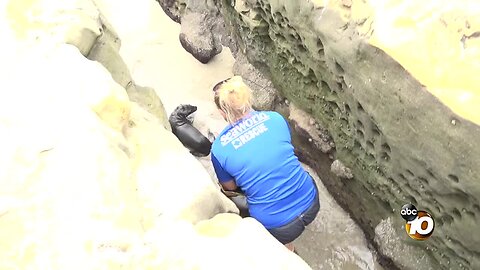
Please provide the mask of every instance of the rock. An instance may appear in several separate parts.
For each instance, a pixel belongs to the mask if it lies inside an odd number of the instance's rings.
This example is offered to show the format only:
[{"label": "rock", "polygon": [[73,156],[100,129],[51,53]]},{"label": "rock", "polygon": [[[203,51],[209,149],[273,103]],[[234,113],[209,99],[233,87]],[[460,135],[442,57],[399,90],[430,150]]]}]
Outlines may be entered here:
[{"label": "rock", "polygon": [[316,141],[314,141],[316,148],[318,148],[321,152],[326,154],[330,153],[333,149],[334,148],[330,145],[331,144],[322,140],[318,141],[317,139]]},{"label": "rock", "polygon": [[174,21],[178,23],[182,22],[181,21],[181,16],[183,13],[186,6],[186,5],[185,1],[165,0],[157,0],[157,1],[160,5],[167,16],[168,16]]},{"label": "rock", "polygon": [[233,74],[242,76],[244,81],[252,90],[253,98],[253,102],[252,106],[258,110],[273,110],[276,102],[279,98],[276,90],[273,85],[271,81],[256,68],[247,61],[246,57],[242,53],[238,53],[235,60],[236,60],[233,69]]},{"label": "rock", "polygon": [[[225,22],[218,9],[216,1],[212,0],[201,1],[191,0],[179,0],[175,1],[169,0],[157,0],[164,11],[173,21],[183,24],[185,14],[190,14],[199,17],[206,15],[207,19],[202,22],[203,26],[193,26],[192,29],[200,27],[206,29],[210,29],[207,33],[208,36],[213,35],[215,50],[220,53],[222,49],[222,45],[228,47],[235,57],[239,49],[236,43],[225,28]],[[195,39],[203,40],[209,45],[210,39],[206,39],[206,36],[199,36],[194,33],[194,35],[190,40],[188,35],[179,37],[181,41],[188,45],[183,47],[193,47],[186,51],[190,51],[197,52],[199,48],[195,43]],[[206,59],[202,61],[207,61],[208,57],[198,57],[201,59]],[[199,54],[208,54],[208,52],[203,52]],[[192,39],[194,45],[190,44]],[[201,32],[197,32],[198,34],[202,34]],[[200,53],[195,53],[195,55]]]},{"label": "rock", "polygon": [[[34,47],[27,51],[21,51],[21,46],[7,55],[2,55],[2,70],[6,71],[3,83],[6,88],[16,90],[5,92],[0,101],[0,130],[4,136],[0,143],[2,150],[0,168],[0,183],[5,186],[0,193],[0,269],[9,269],[12,265],[22,269],[125,269],[126,265],[154,264],[155,260],[142,257],[137,261],[138,252],[147,244],[143,242],[144,233],[159,230],[160,219],[179,220],[192,224],[223,212],[239,213],[234,204],[220,192],[200,163],[187,152],[173,134],[162,127],[156,118],[136,104],[131,104],[124,89],[114,81],[106,69],[99,63],[85,59],[74,46],[64,44],[46,50]],[[24,247],[33,252],[25,255]],[[158,250],[158,244],[152,250]]]},{"label": "rock", "polygon": [[155,90],[149,87],[143,87],[135,84],[128,68],[121,56],[119,52],[121,42],[114,29],[108,22],[106,18],[102,16],[102,23],[103,27],[102,33],[97,39],[87,56],[90,59],[100,62],[110,73],[115,81],[125,88],[129,98],[131,101],[136,102],[145,109],[157,117],[162,124],[166,129],[171,130],[166,113],[165,109]]},{"label": "rock", "polygon": [[351,179],[353,178],[353,174],[352,174],[350,169],[345,166],[340,160],[334,160],[331,165],[331,172],[333,173],[337,176],[341,178]]},{"label": "rock", "polygon": [[[44,79],[40,80],[39,84],[48,78],[52,81],[48,82],[52,89],[45,95],[55,95],[56,100],[61,100],[70,101],[75,100],[75,104],[80,104],[90,109],[102,120],[109,126],[117,130],[122,130],[128,121],[131,104],[125,91],[119,84],[112,80],[110,73],[98,62],[88,61],[81,55],[75,47],[63,44],[48,50],[48,52],[39,51],[38,53],[48,53],[46,57],[33,58],[32,62],[37,61],[39,62],[30,64],[34,68],[40,63],[49,62],[49,69],[51,74],[46,75]],[[73,88],[70,84],[75,81],[78,85]],[[45,74],[43,71],[38,74]],[[87,80],[82,78],[90,78]]]},{"label": "rock", "polygon": [[[375,228],[375,242],[380,246],[381,252],[394,260],[396,265],[402,268],[405,268],[409,265],[413,264],[435,266],[437,269],[441,267],[430,256],[426,255],[421,251],[421,247],[409,245],[402,243],[401,239],[407,237],[406,232],[404,228],[405,224],[403,219],[398,222],[394,222],[391,217],[385,220],[382,220]],[[398,254],[404,253],[413,254],[413,256],[395,256]]]},{"label": "rock", "polygon": [[[99,64],[85,59],[74,46],[64,44],[45,50],[35,46],[26,51],[16,50],[9,51],[10,56],[2,56],[2,69],[9,67],[3,81],[5,88],[15,90],[4,92],[0,101],[0,129],[4,136],[0,143],[2,150],[0,157],[0,182],[5,188],[0,193],[0,235],[2,239],[0,246],[0,268],[72,269],[100,268],[104,269],[115,260],[109,254],[115,250],[129,250],[132,239],[141,234],[140,218],[142,211],[137,202],[128,156],[123,149],[128,149],[127,143],[120,132],[124,121],[129,118],[130,104],[124,90],[112,80],[108,72]],[[23,253],[26,247],[31,253]]]},{"label": "rock", "polygon": [[212,25],[207,13],[188,12],[182,16],[181,31],[179,36],[180,42],[184,49],[195,57],[200,62],[205,64],[209,62],[215,55],[219,54],[222,50],[221,44],[217,43],[212,32]]},{"label": "rock", "polygon": [[127,86],[126,91],[131,101],[139,104],[142,108],[146,110],[157,118],[165,129],[171,131],[171,127],[169,122],[165,108],[161,100],[153,88],[149,87],[144,87],[133,83]]},{"label": "rock", "polygon": [[[87,58],[91,60],[97,61],[103,65],[111,74],[113,79],[123,87],[126,88],[128,84],[132,82],[132,79],[129,70],[119,53],[120,45],[120,41],[119,37],[115,34],[114,29],[110,28],[104,27],[101,34],[96,41],[89,52]],[[107,22],[105,18],[103,18],[103,22]]]},{"label": "rock", "polygon": [[[230,214],[220,214],[211,219],[200,222],[194,226],[190,224],[175,222],[164,222],[161,230],[148,238],[159,243],[159,249],[154,253],[159,255],[155,261],[158,262],[155,269],[178,269],[179,265],[185,267],[181,269],[225,269],[225,268],[238,270],[243,269],[311,269],[300,257],[289,251],[268,233],[261,224],[252,218],[241,219],[239,216]],[[232,261],[232,254],[239,259]],[[259,260],[256,258],[264,258]]]},{"label": "rock", "polygon": [[55,43],[53,44],[64,43],[71,44],[78,48],[83,55],[87,55],[94,44],[97,38],[101,33],[100,13],[91,1],[77,0],[66,1],[59,4],[52,4],[50,0],[28,1],[23,0],[15,1],[7,1],[7,17],[17,38],[30,42]]},{"label": "rock", "polygon": [[[154,121],[154,117],[138,106],[134,106],[128,129],[124,134],[131,145],[133,156],[132,163],[136,173],[139,197],[143,199],[141,203],[151,210],[154,216],[158,216],[184,219],[194,223],[204,219],[208,219],[219,213],[226,212],[238,213],[238,210],[233,203],[221,193],[219,187],[214,185],[205,169],[188,151],[173,134],[160,126]],[[174,190],[179,192],[172,192]]]},{"label": "rock", "polygon": [[313,142],[314,146],[313,151],[319,150],[323,153],[328,154],[332,152],[333,148],[331,139],[325,128],[316,125],[311,125],[311,117],[305,112],[300,109],[296,106],[292,104],[290,107],[290,112],[289,119],[295,122],[298,127],[296,130],[300,134],[306,132],[305,137],[309,142]]}]

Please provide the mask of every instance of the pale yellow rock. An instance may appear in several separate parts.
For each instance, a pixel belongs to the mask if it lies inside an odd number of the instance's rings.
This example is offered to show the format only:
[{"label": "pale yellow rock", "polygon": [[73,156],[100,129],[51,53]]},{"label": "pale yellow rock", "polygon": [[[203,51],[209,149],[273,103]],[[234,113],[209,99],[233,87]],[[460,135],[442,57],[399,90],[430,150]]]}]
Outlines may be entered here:
[{"label": "pale yellow rock", "polygon": [[236,206],[225,196],[220,192],[219,187],[212,182],[209,175],[199,162],[187,150],[172,133],[163,128],[158,119],[134,103],[129,124],[129,128],[125,130],[125,135],[131,145],[132,165],[136,172],[138,187],[139,197],[143,205],[156,216],[167,216],[187,220],[194,223],[212,217],[219,212],[233,212],[238,213]]},{"label": "pale yellow rock", "polygon": [[[123,150],[127,144],[121,133],[109,127],[88,105],[81,92],[96,91],[81,83],[85,79],[81,73],[75,75],[73,66],[77,64],[71,52],[81,56],[77,49],[65,44],[65,52],[51,51],[44,55],[34,50],[30,53],[10,51],[13,56],[3,58],[1,70],[6,71],[1,91],[0,108],[0,131],[2,135],[0,158],[0,216],[0,269],[113,269],[110,265],[123,265],[130,259],[122,254],[128,251],[141,233],[141,206],[137,204],[135,191],[136,185],[131,172],[129,159]],[[10,69],[3,69],[3,65],[7,65]],[[57,61],[65,56],[63,62]]]},{"label": "pale yellow rock", "polygon": [[[164,30],[158,24],[159,18],[165,16],[163,11],[156,0],[142,0],[138,1],[120,0],[92,0],[98,8],[111,24],[122,41],[122,44],[133,43],[128,45],[137,45],[136,39],[145,42],[154,42],[161,40],[161,36],[164,34],[163,31],[158,31],[158,29]],[[130,17],[135,16],[135,19],[125,19]],[[125,60],[128,64],[128,59]]]},{"label": "pale yellow rock", "polygon": [[62,79],[66,84],[76,81],[76,84],[82,88],[75,92],[75,87],[65,85],[64,91],[71,92],[70,97],[75,97],[81,100],[89,107],[104,121],[111,127],[120,131],[128,121],[131,104],[125,89],[113,80],[109,72],[98,62],[85,59],[83,56],[70,47],[65,45],[59,47],[58,53],[51,57],[52,64],[58,64],[59,67],[63,65],[71,65],[71,73],[65,75]]},{"label": "pale yellow rock", "polygon": [[384,50],[400,63],[434,95],[459,115],[480,125],[480,87],[480,78],[478,74],[480,70],[480,43],[474,33],[480,33],[480,2],[474,0],[450,1],[445,0],[413,1],[388,0],[390,1],[377,1],[373,7],[375,11],[374,24],[375,31],[370,39],[372,44]]},{"label": "pale yellow rock", "polygon": [[[130,176],[128,159],[115,142],[115,137],[110,137],[110,129],[103,127],[103,123],[93,115],[86,114],[75,119],[82,121],[83,125],[68,123],[62,127],[58,126],[56,132],[61,134],[60,141],[52,145],[53,149],[43,152],[29,152],[19,146],[15,157],[17,161],[30,160],[23,169],[30,172],[22,178],[0,178],[0,184],[9,188],[0,192],[2,204],[2,215],[0,219],[0,269],[8,269],[9,265],[18,267],[12,269],[98,269],[115,260],[111,253],[120,250],[128,250],[134,240],[141,231],[140,222],[141,207],[136,204],[135,185]],[[31,140],[35,140],[36,133],[31,133]],[[31,120],[42,121],[35,118]],[[12,168],[1,168],[7,170]]]},{"label": "pale yellow rock", "polygon": [[[336,0],[330,1],[316,0],[312,2],[318,7],[323,7],[336,10],[344,20],[359,23],[359,32],[366,37],[369,43],[383,50],[402,65],[407,70],[431,93],[458,115],[480,125],[480,87],[480,77],[478,73],[480,69],[480,16],[480,2],[475,0],[461,0],[457,1],[439,0],[416,1],[412,0],[356,0],[348,1]],[[350,2],[349,7],[345,6],[345,2]]]},{"label": "pale yellow rock", "polygon": [[[136,105],[132,119],[135,126],[123,128],[129,142],[120,131],[110,127],[110,122],[98,115],[93,105],[100,104],[105,100],[102,93],[110,93],[109,87],[112,80],[98,64],[87,60],[70,44],[43,50],[33,50],[6,57],[2,63],[11,68],[6,70],[0,105],[0,131],[2,135],[0,158],[0,219],[0,269],[145,269],[157,265],[158,249],[153,243],[151,257],[145,256],[143,233],[147,230],[157,230],[157,219],[163,217],[176,218],[193,222],[207,218],[223,211],[237,211],[236,207],[216,188],[203,168],[180,143],[174,136],[160,125],[159,120]],[[167,233],[173,235],[182,234],[178,229]],[[169,247],[174,242],[166,242]],[[14,62],[19,65],[8,65]]]},{"label": "pale yellow rock", "polygon": [[[209,220],[203,221],[194,226],[190,224],[177,221],[165,221],[159,225],[160,230],[148,236],[149,242],[159,243],[156,247],[150,246],[158,256],[156,261],[158,269],[197,269],[202,270],[239,269],[296,269],[311,269],[301,258],[288,250],[269,234],[267,230],[258,222],[251,218],[242,219],[232,214],[220,214]],[[219,234],[214,232],[217,230],[223,231]]]},{"label": "pale yellow rock", "polygon": [[195,228],[198,234],[211,237],[224,237],[232,233],[232,231],[236,229],[236,227],[242,218],[237,215],[226,214],[224,215],[220,214],[208,220],[201,221],[197,224],[196,224]]},{"label": "pale yellow rock", "polygon": [[101,25],[100,14],[98,10],[92,2],[88,0],[64,0],[60,1],[52,0],[8,0],[6,8],[7,16],[10,25],[14,32],[16,37],[22,40],[37,42],[62,43],[66,43],[71,44],[78,48],[83,55],[87,55],[101,31]]}]

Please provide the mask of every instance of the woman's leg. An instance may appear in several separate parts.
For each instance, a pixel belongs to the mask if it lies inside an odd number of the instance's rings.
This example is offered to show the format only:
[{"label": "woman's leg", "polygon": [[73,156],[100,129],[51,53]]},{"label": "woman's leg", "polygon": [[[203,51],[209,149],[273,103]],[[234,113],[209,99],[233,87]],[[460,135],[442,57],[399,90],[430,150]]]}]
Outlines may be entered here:
[{"label": "woman's leg", "polygon": [[318,213],[320,208],[318,189],[314,200],[311,205],[306,211],[289,223],[283,226],[277,228],[267,229],[272,235],[289,249],[289,250],[294,252],[294,248],[293,241],[301,235],[305,229],[305,227],[311,223],[315,218]]}]

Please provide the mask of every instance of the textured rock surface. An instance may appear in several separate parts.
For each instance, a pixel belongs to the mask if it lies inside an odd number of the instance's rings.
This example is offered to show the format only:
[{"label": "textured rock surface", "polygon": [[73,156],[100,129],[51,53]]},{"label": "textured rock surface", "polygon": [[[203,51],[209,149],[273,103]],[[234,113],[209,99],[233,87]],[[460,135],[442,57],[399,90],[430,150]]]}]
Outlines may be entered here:
[{"label": "textured rock surface", "polygon": [[223,19],[218,16],[218,10],[213,0],[205,0],[201,1],[189,0],[176,1],[164,0],[157,0],[167,15],[175,21],[181,23],[181,32],[179,35],[180,42],[184,49],[202,63],[208,63],[213,57],[221,52],[223,48],[221,44],[222,37],[221,35],[224,31]]},{"label": "textured rock surface", "polygon": [[[417,265],[424,266],[428,266],[433,269],[435,269],[439,267],[437,263],[429,256],[422,251],[422,247],[417,245],[410,245],[402,241],[403,234],[405,230],[398,222],[393,222],[391,218],[387,218],[386,220],[382,220],[375,228],[375,241],[380,248],[380,252],[393,259],[397,266],[403,269],[411,268],[412,260]],[[411,254],[411,257],[397,256],[399,254]]]},{"label": "textured rock surface", "polygon": [[[85,58],[88,46],[81,42],[77,44],[61,34],[65,31],[76,37],[79,29],[86,29],[76,21],[91,13],[81,7],[91,6],[89,1],[56,1],[45,7],[53,20],[62,19],[64,13],[69,18],[58,32],[44,25],[23,24],[22,33],[34,33],[42,38],[25,39],[9,26],[16,25],[17,16],[10,13],[9,22],[5,20],[5,2],[0,3],[0,29],[9,29],[13,35],[2,36],[2,44],[0,69],[3,79],[2,98],[0,102],[0,131],[2,135],[0,161],[0,269],[224,269],[232,250],[241,258],[247,258],[236,269],[268,269],[266,264],[276,258],[275,269],[310,269],[305,263],[274,240],[260,224],[252,219],[242,220],[235,214],[224,215],[205,221],[219,213],[238,211],[231,201],[222,195],[202,166],[158,120],[154,115],[130,100],[125,89],[114,73],[123,70],[109,69],[98,62]],[[15,1],[15,5],[27,9],[33,4],[40,15],[45,1]],[[113,10],[127,4],[116,1],[106,2]],[[152,4],[146,0],[133,3],[139,7]],[[116,56],[104,60],[117,61]]]},{"label": "textured rock surface", "polygon": [[[331,133],[336,145],[336,156],[352,169],[355,179],[349,183],[334,181],[326,184],[339,201],[354,216],[370,238],[374,238],[374,229],[380,221],[389,217],[401,224],[399,209],[405,202],[411,202],[434,215],[436,222],[435,232],[428,242],[421,243],[425,254],[434,258],[433,268],[437,262],[443,268],[478,268],[480,264],[480,238],[469,233],[476,230],[480,214],[480,187],[477,176],[480,172],[480,148],[477,142],[480,137],[480,127],[474,123],[479,109],[472,107],[467,110],[475,115],[462,114],[447,102],[438,99],[434,96],[436,87],[425,82],[415,69],[405,70],[418,58],[412,53],[425,39],[415,39],[423,34],[388,36],[389,44],[394,44],[398,38],[407,40],[410,49],[400,50],[410,63],[390,51],[396,51],[397,46],[385,47],[385,51],[377,47],[389,28],[407,22],[409,33],[414,32],[411,21],[420,24],[431,33],[438,33],[453,41],[452,32],[428,23],[432,20],[439,20],[447,25],[458,25],[463,32],[479,31],[468,5],[449,5],[441,10],[442,2],[416,4],[421,11],[434,5],[436,13],[410,19],[405,11],[394,1],[388,1],[401,16],[392,17],[393,23],[382,26],[380,18],[389,17],[381,10],[388,5],[371,5],[362,1],[329,1],[329,6],[319,6],[324,2],[292,1],[236,1],[235,9],[224,3],[222,11],[238,39],[240,50],[246,52],[248,59],[270,73],[276,87],[290,100],[315,117]],[[448,59],[437,56],[421,61],[434,65],[458,75]],[[458,82],[459,92],[447,92],[458,100],[475,101],[474,93]],[[478,53],[479,48],[472,44],[463,51],[467,55]],[[471,81],[473,77],[467,68],[458,81]],[[469,24],[459,26],[457,16],[468,18]],[[408,267],[422,268],[413,261],[402,264]],[[477,57],[461,60],[475,66]],[[438,51],[450,55],[448,48],[455,46],[450,44]],[[433,49],[438,43],[429,39],[428,43]],[[412,245],[407,236],[403,235],[402,241]],[[435,71],[424,67],[423,72]],[[383,31],[376,34],[377,27]],[[414,2],[405,2],[409,7]]]},{"label": "textured rock surface", "polygon": [[[51,42],[58,42],[71,44],[78,48],[83,55],[87,55],[94,44],[97,38],[101,34],[102,28],[100,17],[100,13],[92,1],[72,0],[62,1],[62,3],[57,3],[51,0],[38,0],[34,1],[5,1],[2,3],[5,13],[4,15],[8,21],[16,37],[28,42],[36,42],[40,40]],[[78,22],[73,25],[72,21]]]},{"label": "textured rock surface", "polygon": [[[286,249],[275,239],[255,220],[251,218],[241,219],[238,215],[226,214],[220,214],[212,219],[200,222],[194,228],[190,224],[166,223],[162,235],[157,239],[169,239],[170,246],[165,246],[164,252],[157,252],[161,263],[164,256],[169,259],[158,265],[160,269],[236,269],[240,270],[247,269],[295,269],[312,269],[297,256]],[[165,234],[172,230],[167,227],[173,228],[181,233],[173,236]],[[257,239],[264,239],[260,243]],[[257,244],[252,245],[253,241]]]},{"label": "textured rock surface", "polygon": [[334,160],[331,166],[331,172],[335,174],[337,176],[342,178],[351,179],[353,178],[353,174],[352,174],[350,169],[345,166],[340,160]]},{"label": "textured rock surface", "polygon": [[236,59],[235,63],[233,67],[233,73],[236,75],[240,75],[248,86],[252,89],[253,97],[253,102],[252,106],[256,109],[261,110],[273,110],[275,106],[279,99],[277,92],[272,83],[269,79],[250,63],[242,53],[237,53]]},{"label": "textured rock surface", "polygon": [[210,20],[208,13],[197,13],[189,12],[182,17],[181,30],[179,37],[180,42],[184,49],[202,63],[206,64],[216,55],[221,52],[222,48],[221,44],[217,43],[212,32],[211,25],[208,21]]},{"label": "textured rock surface", "polygon": [[110,73],[113,79],[125,89],[131,101],[135,102],[154,115],[158,118],[165,128],[171,130],[164,107],[160,99],[152,88],[136,85],[127,66],[121,56],[119,52],[121,45],[120,39],[112,26],[104,16],[99,16],[99,20],[101,20],[100,36],[98,36],[94,44],[87,55],[88,59],[94,60],[100,62]]}]

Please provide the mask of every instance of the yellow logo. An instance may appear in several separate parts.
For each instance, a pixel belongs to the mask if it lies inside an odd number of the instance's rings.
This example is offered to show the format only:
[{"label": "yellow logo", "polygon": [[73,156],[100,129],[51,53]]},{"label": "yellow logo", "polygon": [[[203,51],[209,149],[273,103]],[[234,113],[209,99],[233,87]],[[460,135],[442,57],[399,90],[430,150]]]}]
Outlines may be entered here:
[{"label": "yellow logo", "polygon": [[429,238],[433,233],[435,225],[434,219],[429,213],[425,211],[421,211],[417,210],[413,204],[406,204],[402,207],[401,214],[402,218],[406,220],[405,228],[408,236],[416,240],[425,240]]}]

